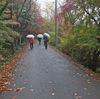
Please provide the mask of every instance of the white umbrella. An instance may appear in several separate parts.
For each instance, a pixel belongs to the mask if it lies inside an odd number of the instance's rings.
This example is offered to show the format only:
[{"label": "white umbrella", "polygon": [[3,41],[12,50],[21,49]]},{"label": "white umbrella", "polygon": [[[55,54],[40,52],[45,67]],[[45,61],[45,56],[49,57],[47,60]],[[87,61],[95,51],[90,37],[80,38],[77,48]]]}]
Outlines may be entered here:
[{"label": "white umbrella", "polygon": [[43,35],[42,34],[38,34],[37,37],[39,38],[43,38]]},{"label": "white umbrella", "polygon": [[25,37],[29,38],[34,38],[35,36],[31,34],[30,34]]},{"label": "white umbrella", "polygon": [[49,37],[51,36],[47,33],[44,33],[45,36]]}]

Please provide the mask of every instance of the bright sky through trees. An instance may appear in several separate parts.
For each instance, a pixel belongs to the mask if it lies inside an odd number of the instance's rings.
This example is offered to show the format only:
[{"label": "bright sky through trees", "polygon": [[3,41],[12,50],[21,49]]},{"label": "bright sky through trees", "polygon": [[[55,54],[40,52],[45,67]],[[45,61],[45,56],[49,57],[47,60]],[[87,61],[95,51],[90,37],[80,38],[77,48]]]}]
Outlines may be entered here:
[{"label": "bright sky through trees", "polygon": [[[45,7],[45,3],[48,2],[55,2],[55,0],[37,0],[37,2],[41,5],[41,9],[43,9]],[[59,7],[59,3],[60,4],[65,0],[57,0],[58,4]]]},{"label": "bright sky through trees", "polygon": [[[49,4],[53,4],[51,3],[56,1],[54,0],[37,0],[36,4],[37,2],[39,4],[41,9],[41,13],[43,17],[45,16],[45,12],[43,11],[46,7],[47,2]],[[57,7],[58,7],[66,0],[57,0]],[[55,8],[55,3],[54,5],[54,10]]]}]

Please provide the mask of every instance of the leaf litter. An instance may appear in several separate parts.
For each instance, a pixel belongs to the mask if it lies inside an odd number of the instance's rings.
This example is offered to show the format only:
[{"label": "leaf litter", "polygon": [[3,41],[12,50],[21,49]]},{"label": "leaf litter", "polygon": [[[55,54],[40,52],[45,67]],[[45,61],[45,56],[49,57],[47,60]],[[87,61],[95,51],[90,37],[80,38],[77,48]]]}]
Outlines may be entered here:
[{"label": "leaf litter", "polygon": [[[22,58],[22,53],[25,53],[25,50],[27,48],[28,44],[27,44],[11,59],[11,61],[10,60],[8,64],[6,64],[0,69],[0,91],[2,91],[5,90],[7,92],[7,91],[11,91],[11,89],[7,89],[7,88],[5,88],[5,86],[11,84],[11,82],[9,80],[10,77],[12,77],[12,74],[15,74],[15,72],[18,71],[15,68],[18,65],[18,61],[20,61],[20,59],[25,59],[25,57]],[[19,89],[17,89],[16,91],[19,91],[24,88],[19,88]],[[14,81],[14,78],[11,79]],[[19,66],[19,69],[21,70]],[[22,77],[22,75],[19,76]],[[12,71],[15,71],[15,72]],[[15,69],[15,70],[14,69]],[[15,76],[16,77],[16,76]]]}]

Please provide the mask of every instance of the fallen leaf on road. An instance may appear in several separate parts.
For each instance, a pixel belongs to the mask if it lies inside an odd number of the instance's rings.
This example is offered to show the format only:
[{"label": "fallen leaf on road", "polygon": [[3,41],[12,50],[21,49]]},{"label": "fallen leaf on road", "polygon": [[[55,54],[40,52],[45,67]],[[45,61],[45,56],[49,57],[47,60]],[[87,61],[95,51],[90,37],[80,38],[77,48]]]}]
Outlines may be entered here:
[{"label": "fallen leaf on road", "polygon": [[84,88],[84,90],[87,90],[87,88]]},{"label": "fallen leaf on road", "polygon": [[11,99],[13,99],[17,98],[17,96],[15,96]]},{"label": "fallen leaf on road", "polygon": [[29,69],[29,67],[26,67],[26,69]]},{"label": "fallen leaf on road", "polygon": [[13,91],[16,91],[16,89],[13,89]]},{"label": "fallen leaf on road", "polygon": [[29,86],[32,87],[32,85]]},{"label": "fallen leaf on road", "polygon": [[14,78],[10,78],[13,80],[14,80]]},{"label": "fallen leaf on road", "polygon": [[74,78],[77,76],[73,75]]},{"label": "fallen leaf on road", "polygon": [[82,76],[80,73],[79,76]]},{"label": "fallen leaf on road", "polygon": [[90,84],[89,80],[87,83]]},{"label": "fallen leaf on road", "polygon": [[23,83],[26,84],[26,82]]},{"label": "fallen leaf on road", "polygon": [[93,79],[93,81],[96,81],[96,79]]},{"label": "fallen leaf on road", "polygon": [[79,99],[83,98],[81,97],[83,96],[77,96],[74,98]]},{"label": "fallen leaf on road", "polygon": [[5,85],[9,84],[9,86],[11,82],[5,82]]},{"label": "fallen leaf on road", "polygon": [[27,81],[27,79],[23,80],[26,81]]},{"label": "fallen leaf on road", "polygon": [[3,88],[0,88],[0,92],[3,91]]},{"label": "fallen leaf on road", "polygon": [[79,96],[79,98],[82,98],[82,96]]},{"label": "fallen leaf on road", "polygon": [[16,81],[11,81],[14,82]]},{"label": "fallen leaf on road", "polygon": [[[4,66],[0,69],[0,75],[2,74],[1,78],[0,76],[0,80],[1,82],[2,80],[2,86],[1,83],[0,81],[0,86],[1,87],[0,90],[2,87],[4,91],[5,90],[9,91],[9,89],[4,89],[3,86],[11,83],[6,81],[10,80],[8,79],[13,76],[14,77],[15,71],[16,71],[18,70],[14,68],[18,65],[16,64],[21,65],[19,64],[18,63],[18,62],[21,58],[22,54],[24,51],[26,47],[26,44],[25,47],[23,47],[12,59],[11,57],[11,61],[9,61],[6,65],[4,62]],[[13,78],[12,78],[13,81],[15,79]],[[17,69],[22,70],[20,68]],[[14,71],[14,69],[15,69],[15,70]],[[8,83],[5,83],[6,82]]]},{"label": "fallen leaf on road", "polygon": [[78,93],[73,94],[76,96],[77,94]]},{"label": "fallen leaf on road", "polygon": [[13,89],[10,89],[4,88],[5,91],[11,91]]},{"label": "fallen leaf on road", "polygon": [[32,92],[35,90],[31,89]]},{"label": "fallen leaf on road", "polygon": [[52,84],[52,82],[49,82],[49,84]]},{"label": "fallen leaf on road", "polygon": [[25,89],[25,87],[21,87],[23,88],[19,88],[12,90],[15,91],[22,91],[20,90]]},{"label": "fallen leaf on road", "polygon": [[[89,74],[86,74],[86,76],[89,76]],[[91,73],[91,75],[92,75],[92,74]]]},{"label": "fallen leaf on road", "polygon": [[87,93],[87,95],[90,95],[90,93]]},{"label": "fallen leaf on road", "polygon": [[22,77],[22,75],[19,76]]},{"label": "fallen leaf on road", "polygon": [[78,96],[74,97],[77,99],[78,99]]},{"label": "fallen leaf on road", "polygon": [[19,88],[17,89],[15,90],[17,91],[21,91],[21,89]]},{"label": "fallen leaf on road", "polygon": [[47,90],[44,90],[44,92],[47,92]]}]

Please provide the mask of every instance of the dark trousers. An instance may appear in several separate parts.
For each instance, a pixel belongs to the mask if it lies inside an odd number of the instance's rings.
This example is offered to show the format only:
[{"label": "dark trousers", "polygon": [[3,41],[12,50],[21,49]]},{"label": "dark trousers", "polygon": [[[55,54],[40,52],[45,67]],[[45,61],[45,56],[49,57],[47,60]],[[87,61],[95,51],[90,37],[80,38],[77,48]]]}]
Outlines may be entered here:
[{"label": "dark trousers", "polygon": [[38,38],[39,44],[40,46],[41,44],[41,38]]},{"label": "dark trousers", "polygon": [[33,49],[33,43],[30,43],[30,49]]},{"label": "dark trousers", "polygon": [[44,42],[45,46],[45,49],[47,49],[47,41]]},{"label": "dark trousers", "polygon": [[41,45],[41,41],[39,41],[39,45]]}]

